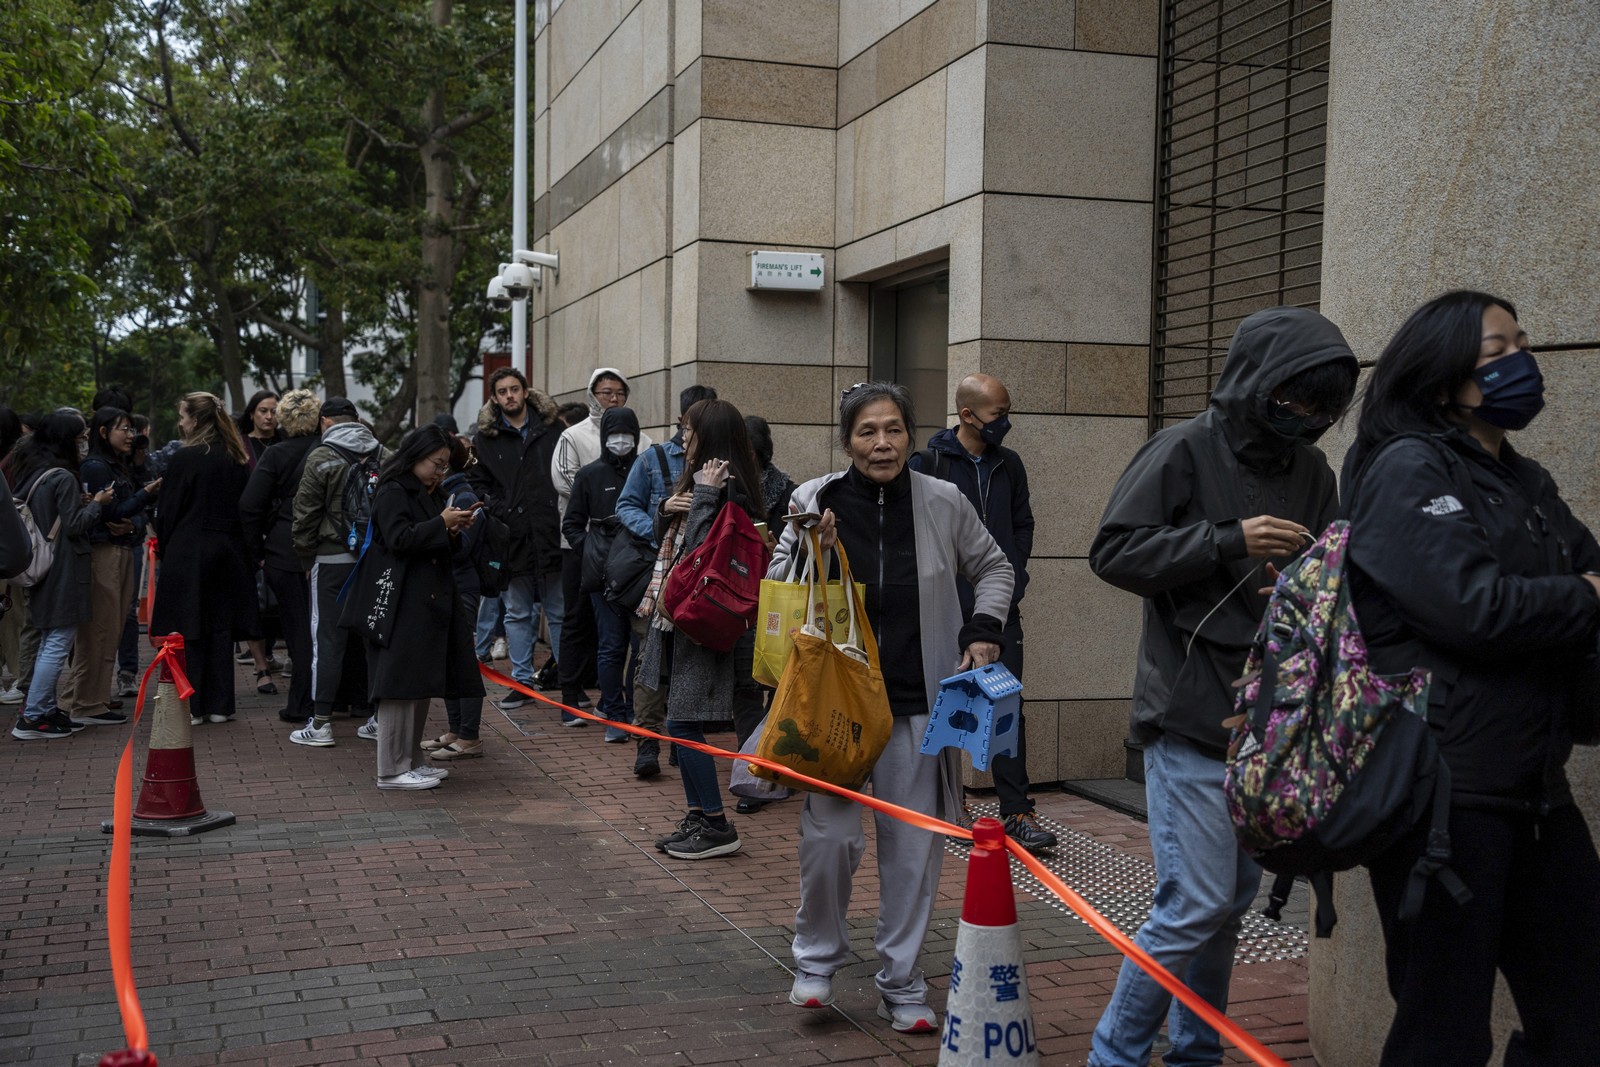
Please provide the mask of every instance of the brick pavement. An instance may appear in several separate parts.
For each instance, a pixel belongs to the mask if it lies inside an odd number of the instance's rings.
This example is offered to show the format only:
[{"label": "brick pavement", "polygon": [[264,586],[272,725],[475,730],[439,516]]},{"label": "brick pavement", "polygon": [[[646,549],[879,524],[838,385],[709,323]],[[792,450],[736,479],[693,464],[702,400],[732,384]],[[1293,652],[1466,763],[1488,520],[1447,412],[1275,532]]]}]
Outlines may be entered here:
[{"label": "brick pavement", "polygon": [[[807,1013],[786,1005],[788,950],[797,890],[794,857],[798,801],[736,819],[745,847],[735,857],[694,863],[667,859],[650,846],[683,807],[675,774],[642,784],[631,776],[632,745],[603,746],[598,729],[558,729],[553,709],[528,707],[511,718],[486,707],[487,758],[455,764],[442,788],[418,793],[376,791],[371,744],[354,737],[355,720],[335,720],[337,748],[291,746],[272,699],[249,694],[235,723],[194,729],[206,803],[236,812],[239,825],[192,839],[135,839],[133,951],[153,1048],[164,1065],[441,1064],[934,1064],[936,1040],[899,1036],[876,1018],[871,937],[878,884],[869,858],[858,880],[852,923],[857,960],[837,976],[837,1009]],[[0,744],[11,830],[0,843],[0,1063],[89,1064],[123,1043],[106,961],[102,890],[110,838],[100,833],[125,728],[94,727],[66,741]],[[1080,924],[1045,901],[1018,895],[1036,1026],[1045,1064],[1079,1065],[1121,959]],[[1304,960],[1241,964],[1235,973],[1232,1015],[1297,1067],[1308,1067]],[[1053,791],[1037,797],[1043,817],[1148,861],[1142,823]],[[948,857],[924,963],[942,1007],[963,882],[959,860]]]}]

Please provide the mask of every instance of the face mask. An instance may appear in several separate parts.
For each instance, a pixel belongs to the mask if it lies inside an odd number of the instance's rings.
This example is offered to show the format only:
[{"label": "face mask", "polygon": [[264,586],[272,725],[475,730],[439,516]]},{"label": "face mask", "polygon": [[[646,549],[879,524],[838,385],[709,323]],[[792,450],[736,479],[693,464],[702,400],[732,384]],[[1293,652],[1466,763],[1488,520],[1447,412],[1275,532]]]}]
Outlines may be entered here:
[{"label": "face mask", "polygon": [[612,434],[606,438],[606,448],[612,455],[620,457],[627,455],[635,450],[635,440],[630,434]]},{"label": "face mask", "polygon": [[978,429],[979,436],[987,446],[999,447],[1012,427],[1008,415],[1002,415],[987,423],[979,422]]},{"label": "face mask", "polygon": [[1320,432],[1325,426],[1313,427],[1309,424],[1313,417],[1296,415],[1274,408],[1269,409],[1267,416],[1269,424],[1273,430],[1282,436],[1291,439],[1312,436]]},{"label": "face mask", "polygon": [[1526,350],[1520,350],[1476,369],[1473,376],[1483,395],[1483,401],[1475,408],[1464,408],[1489,424],[1508,430],[1520,430],[1526,427],[1543,408],[1544,385],[1542,375],[1532,354]]},{"label": "face mask", "polygon": [[83,440],[79,440],[76,446],[77,455],[80,461],[88,457],[89,451],[89,443]]}]

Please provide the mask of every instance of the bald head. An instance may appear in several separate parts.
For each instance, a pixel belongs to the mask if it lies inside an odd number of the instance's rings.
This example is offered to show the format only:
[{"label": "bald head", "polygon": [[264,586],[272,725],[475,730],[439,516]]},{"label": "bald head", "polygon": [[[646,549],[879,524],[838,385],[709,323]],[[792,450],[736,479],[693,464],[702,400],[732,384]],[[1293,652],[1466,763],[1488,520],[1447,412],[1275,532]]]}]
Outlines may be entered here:
[{"label": "bald head", "polygon": [[976,412],[992,407],[1003,407],[1009,410],[1010,400],[1008,391],[1002,382],[992,376],[980,373],[976,373],[967,376],[961,380],[956,390],[955,399],[957,409],[969,408]]}]

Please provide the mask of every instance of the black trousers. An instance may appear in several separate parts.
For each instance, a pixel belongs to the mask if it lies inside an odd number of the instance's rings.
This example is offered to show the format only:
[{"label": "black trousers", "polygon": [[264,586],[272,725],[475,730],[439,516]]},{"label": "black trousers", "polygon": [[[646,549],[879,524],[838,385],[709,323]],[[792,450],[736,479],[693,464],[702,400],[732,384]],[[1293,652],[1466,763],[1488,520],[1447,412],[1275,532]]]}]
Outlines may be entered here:
[{"label": "black trousers", "polygon": [[598,632],[589,595],[580,592],[581,580],[581,553],[572,549],[562,549],[562,568],[561,577],[564,600],[564,612],[560,638],[559,681],[564,701],[570,705],[584,692],[583,681],[593,670],[598,646]]},{"label": "black trousers", "polygon": [[185,671],[194,691],[189,703],[191,716],[233,715],[235,711],[235,666],[233,656],[233,638],[225,632],[185,640]]},{"label": "black trousers", "polygon": [[[1028,813],[1034,809],[1034,802],[1028,797],[1029,781],[1027,772],[1026,729],[1025,717],[1019,712],[1017,756],[993,756],[990,766],[999,801],[999,811],[1002,816]],[[1003,632],[1005,643],[1000,662],[1020,681],[1023,676],[1024,653],[1023,632],[1020,617],[1015,617],[1007,623]]]},{"label": "black trousers", "polygon": [[315,710],[311,691],[312,637],[308,576],[302,570],[284,570],[268,564],[263,571],[264,577],[279,606],[279,616],[284,643],[295,668],[289,678],[285,713],[297,719],[309,719]]},{"label": "black trousers", "polygon": [[1600,860],[1581,811],[1569,804],[1540,819],[1532,815],[1453,808],[1450,821],[1452,866],[1474,895],[1459,905],[1435,882],[1428,885],[1421,915],[1406,923],[1397,919],[1409,872],[1424,843],[1420,832],[1398,843],[1368,867],[1385,940],[1388,986],[1398,1008],[1380,1060],[1382,1067],[1477,1067],[1488,1063],[1492,1048],[1490,1015],[1497,969],[1507,977],[1523,1027],[1510,1041],[1504,1060],[1507,1067],[1552,1067],[1595,1062],[1594,1020],[1600,1017]]},{"label": "black trousers", "polygon": [[350,632],[338,625],[342,607],[337,598],[340,589],[356,565],[315,563],[311,571],[309,596],[312,642],[311,671],[311,693],[317,715],[330,716],[336,704],[366,703],[365,649],[362,641],[350,639]]}]

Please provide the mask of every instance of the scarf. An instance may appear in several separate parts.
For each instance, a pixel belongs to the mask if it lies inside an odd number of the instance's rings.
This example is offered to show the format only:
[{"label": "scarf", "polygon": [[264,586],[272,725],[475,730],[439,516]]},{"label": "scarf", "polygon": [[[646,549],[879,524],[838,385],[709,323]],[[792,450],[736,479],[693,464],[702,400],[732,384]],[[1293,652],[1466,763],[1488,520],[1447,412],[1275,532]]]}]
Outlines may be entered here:
[{"label": "scarf", "polygon": [[665,583],[684,541],[685,531],[684,517],[680,515],[672,520],[662,538],[662,542],[652,569],[652,575],[643,598],[635,613],[637,617],[649,619],[653,627],[670,633],[673,629],[671,621],[657,611],[657,605]]}]

